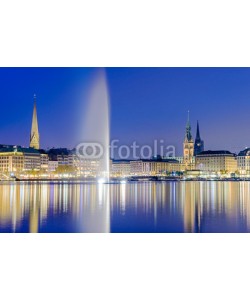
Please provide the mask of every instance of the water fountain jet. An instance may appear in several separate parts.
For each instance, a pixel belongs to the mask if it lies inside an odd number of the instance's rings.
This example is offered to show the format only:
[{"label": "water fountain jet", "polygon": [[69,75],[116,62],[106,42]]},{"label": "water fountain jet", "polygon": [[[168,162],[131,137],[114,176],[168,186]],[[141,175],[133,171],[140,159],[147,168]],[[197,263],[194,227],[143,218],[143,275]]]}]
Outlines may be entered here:
[{"label": "water fountain jet", "polygon": [[88,98],[88,106],[86,110],[85,122],[84,129],[84,138],[86,142],[100,145],[102,148],[103,154],[99,159],[99,168],[96,175],[97,179],[102,183],[109,182],[110,172],[110,153],[109,149],[110,137],[110,121],[109,102],[109,98],[106,78],[105,69],[100,69],[96,75],[94,80],[91,86]]}]

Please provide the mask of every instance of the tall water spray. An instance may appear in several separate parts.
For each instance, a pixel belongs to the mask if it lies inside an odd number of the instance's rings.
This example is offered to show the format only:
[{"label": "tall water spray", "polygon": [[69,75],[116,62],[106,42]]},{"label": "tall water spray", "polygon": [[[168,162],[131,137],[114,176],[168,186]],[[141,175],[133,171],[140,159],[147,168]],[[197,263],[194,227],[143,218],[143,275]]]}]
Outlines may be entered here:
[{"label": "tall water spray", "polygon": [[[108,90],[107,86],[105,70],[101,69],[97,73],[91,85],[88,96],[88,104],[85,112],[83,136],[85,142],[94,148],[99,145],[103,152],[101,156],[96,159],[99,163],[99,168],[96,175],[101,180],[107,182],[109,181],[110,151],[109,152],[110,136],[110,123],[109,100]],[[99,184],[95,186],[89,187],[85,198],[83,198],[83,203],[84,201],[82,216],[79,223],[82,231],[91,232],[110,232],[110,202],[109,185]],[[91,199],[91,205],[88,200]]]},{"label": "tall water spray", "polygon": [[[84,137],[85,141],[89,143],[95,145],[92,147],[97,147],[97,153],[99,151],[103,152],[100,158],[98,158],[99,162],[99,170],[97,174],[98,177],[105,179],[105,181],[109,181],[110,157],[109,145],[110,141],[110,121],[109,102],[109,98],[105,70],[101,68],[97,73],[93,82],[90,89],[88,97],[88,104],[85,117],[84,124]],[[98,144],[102,148],[98,150]]]}]

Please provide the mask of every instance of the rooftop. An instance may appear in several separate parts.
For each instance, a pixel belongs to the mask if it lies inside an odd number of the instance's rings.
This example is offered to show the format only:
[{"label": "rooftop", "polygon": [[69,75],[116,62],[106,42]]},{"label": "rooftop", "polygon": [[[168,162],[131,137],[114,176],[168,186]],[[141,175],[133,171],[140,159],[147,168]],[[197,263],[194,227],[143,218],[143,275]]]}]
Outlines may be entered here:
[{"label": "rooftop", "polygon": [[145,159],[133,160],[135,161],[150,162],[164,162],[175,163],[179,163],[178,160],[174,159],[170,159],[172,158],[168,159]]},{"label": "rooftop", "polygon": [[72,151],[66,148],[53,148],[47,151],[47,152],[50,156],[50,154],[55,155],[68,155],[72,153]]},{"label": "rooftop", "polygon": [[112,159],[112,163],[115,164],[120,164],[125,163],[123,164],[127,163],[130,163],[130,160],[118,160]]},{"label": "rooftop", "polygon": [[25,148],[20,146],[6,145],[0,145],[0,152],[17,152],[33,154],[39,154],[41,153],[37,150],[33,148]]},{"label": "rooftop", "polygon": [[208,150],[206,151],[202,151],[201,153],[197,154],[197,158],[198,156],[213,155],[235,155],[229,151],[225,150]]},{"label": "rooftop", "polygon": [[250,155],[250,148],[245,148],[245,149],[239,152],[238,156],[246,156]]}]

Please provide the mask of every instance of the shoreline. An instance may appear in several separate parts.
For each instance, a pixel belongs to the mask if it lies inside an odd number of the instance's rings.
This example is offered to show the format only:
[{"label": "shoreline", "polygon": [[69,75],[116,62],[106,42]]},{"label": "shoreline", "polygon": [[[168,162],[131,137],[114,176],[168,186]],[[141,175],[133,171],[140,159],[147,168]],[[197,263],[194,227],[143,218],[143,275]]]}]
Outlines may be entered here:
[{"label": "shoreline", "polygon": [[130,179],[112,179],[108,182],[99,183],[96,179],[78,179],[67,178],[63,179],[32,179],[2,180],[1,179],[0,184],[7,183],[61,183],[84,184],[114,184],[135,183],[158,182],[241,182],[250,181],[250,178],[231,178],[211,179],[206,179],[200,178],[196,179],[171,178],[161,179],[152,178],[146,179],[148,178]]}]

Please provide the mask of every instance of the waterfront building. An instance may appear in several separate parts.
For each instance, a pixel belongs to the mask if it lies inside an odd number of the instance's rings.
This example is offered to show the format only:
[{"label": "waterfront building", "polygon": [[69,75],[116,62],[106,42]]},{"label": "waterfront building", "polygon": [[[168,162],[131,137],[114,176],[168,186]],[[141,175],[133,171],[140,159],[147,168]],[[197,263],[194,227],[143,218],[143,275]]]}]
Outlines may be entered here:
[{"label": "waterfront building", "polygon": [[110,167],[111,172],[111,176],[114,177],[126,177],[130,176],[131,171],[131,167],[130,162],[129,160],[112,160],[111,163],[111,169]]},{"label": "waterfront building", "polygon": [[237,162],[236,155],[230,152],[225,150],[214,151],[208,150],[210,151],[204,151],[200,153],[196,156],[196,169],[208,172],[213,172],[230,173],[235,172],[237,169]]},{"label": "waterfront building", "polygon": [[41,169],[45,171],[48,171],[48,165],[49,159],[48,155],[45,150],[41,150],[43,149],[39,150],[41,163]]},{"label": "waterfront building", "polygon": [[38,150],[31,148],[24,148],[19,146],[3,145],[0,148],[0,172],[7,173],[14,173],[16,174],[21,173],[27,171],[36,170],[40,170],[41,168],[41,163],[40,154]]},{"label": "waterfront building", "polygon": [[73,166],[74,164],[74,158],[72,154],[70,153],[67,155],[62,154],[57,156],[58,163],[59,167],[60,165],[64,165]]},{"label": "waterfront building", "polygon": [[24,158],[24,171],[29,171],[33,170],[37,171],[41,169],[41,157],[39,151],[35,149],[31,148],[19,148],[21,149],[17,150],[23,152]]},{"label": "waterfront building", "polygon": [[194,156],[195,156],[203,151],[204,151],[204,141],[201,139],[200,134],[199,126],[199,122],[197,120],[197,128],[195,141],[194,148]]},{"label": "waterfront building", "polygon": [[33,111],[32,124],[30,136],[30,148],[39,149],[40,149],[40,139],[38,127],[37,109],[36,102],[36,95],[34,95],[34,104]]},{"label": "waterfront building", "polygon": [[240,151],[237,157],[237,164],[238,170],[241,175],[250,175],[250,148],[243,149],[245,150]]},{"label": "waterfront building", "polygon": [[0,171],[1,173],[5,173],[7,174],[15,172],[19,173],[23,171],[24,167],[24,157],[22,153],[18,152],[11,151],[8,149],[1,149],[0,152]]},{"label": "waterfront building", "polygon": [[[182,172],[186,170],[186,165],[184,161],[184,157],[183,156],[179,156],[177,157],[163,157],[163,159],[171,159],[178,162],[178,166],[176,163],[175,166],[176,170],[174,171],[178,171]],[[193,156],[190,161],[189,168],[191,170],[193,170],[195,167],[195,157]]]},{"label": "waterfront building", "polygon": [[101,172],[100,170],[101,166],[100,161],[99,159],[85,159],[78,156],[76,152],[76,149],[74,149],[70,151],[68,159],[68,164],[73,166],[77,171],[77,174],[82,177],[95,177],[99,176]]},{"label": "waterfront building", "polygon": [[73,166],[74,164],[74,159],[72,151],[66,148],[52,148],[47,152],[48,154],[49,160],[56,161],[58,161],[58,165],[64,165]]},{"label": "waterfront building", "polygon": [[171,157],[173,156],[165,156],[167,157],[163,157],[163,159],[168,160],[173,159],[171,160],[175,160],[178,161],[181,165],[183,162],[183,157],[182,156],[174,157],[176,156]]},{"label": "waterfront building", "polygon": [[85,177],[95,177],[99,176],[101,172],[100,169],[100,160],[96,159],[80,159],[77,157],[76,156],[74,163],[74,167],[77,168],[79,175]]},{"label": "waterfront building", "polygon": [[50,160],[48,162],[48,169],[47,169],[49,173],[55,172],[57,170],[58,166],[58,161],[54,161]]},{"label": "waterfront building", "polygon": [[70,150],[66,148],[52,148],[46,153],[48,153],[49,161],[57,162],[58,166],[68,166],[76,169],[76,171],[79,176],[88,177],[94,177],[99,176],[100,170],[100,160],[96,159],[83,159],[77,156],[76,151],[75,149],[71,150]]},{"label": "waterfront building", "polygon": [[189,110],[188,113],[188,120],[187,120],[185,136],[183,146],[183,163],[186,170],[189,170],[193,168],[192,161],[193,161],[194,153],[194,144],[191,132],[191,127],[189,117]]},{"label": "waterfront building", "polygon": [[140,159],[142,160],[130,161],[130,169],[131,175],[136,176],[152,176],[163,175],[167,173],[167,172],[171,172],[180,171],[180,165],[178,161],[173,159]]}]

